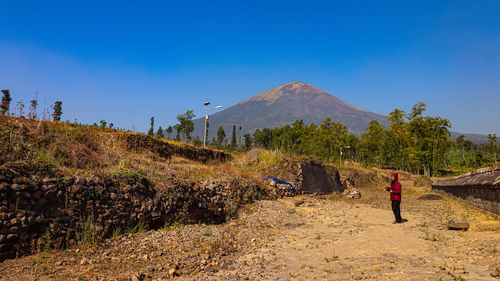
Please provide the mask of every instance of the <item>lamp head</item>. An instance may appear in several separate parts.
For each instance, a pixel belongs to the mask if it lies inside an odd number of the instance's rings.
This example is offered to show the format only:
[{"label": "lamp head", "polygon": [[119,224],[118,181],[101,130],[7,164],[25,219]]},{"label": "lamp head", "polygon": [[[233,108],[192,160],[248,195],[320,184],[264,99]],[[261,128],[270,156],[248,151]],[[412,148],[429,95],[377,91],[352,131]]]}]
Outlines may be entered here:
[{"label": "lamp head", "polygon": [[205,102],[204,105],[206,106],[210,105],[210,102]]}]

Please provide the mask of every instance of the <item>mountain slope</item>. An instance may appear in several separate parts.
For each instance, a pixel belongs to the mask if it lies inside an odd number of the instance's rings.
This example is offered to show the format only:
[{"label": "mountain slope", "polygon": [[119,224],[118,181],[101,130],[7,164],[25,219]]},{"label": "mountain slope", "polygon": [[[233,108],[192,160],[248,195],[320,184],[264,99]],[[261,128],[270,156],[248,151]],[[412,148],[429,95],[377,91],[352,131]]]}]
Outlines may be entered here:
[{"label": "mountain slope", "polygon": [[[242,126],[242,131],[237,134],[252,133],[258,128],[273,128],[291,124],[297,120],[303,120],[305,124],[315,123],[319,125],[321,121],[328,117],[335,121],[345,124],[351,133],[359,134],[363,132],[370,121],[375,120],[387,126],[387,121],[384,116],[360,109],[348,104],[336,97],[310,84],[299,82],[291,82],[257,95],[210,116],[209,138],[215,136],[219,126],[223,126],[229,140],[233,125]],[[195,119],[195,127],[194,136],[203,136],[204,124],[204,118]]]}]

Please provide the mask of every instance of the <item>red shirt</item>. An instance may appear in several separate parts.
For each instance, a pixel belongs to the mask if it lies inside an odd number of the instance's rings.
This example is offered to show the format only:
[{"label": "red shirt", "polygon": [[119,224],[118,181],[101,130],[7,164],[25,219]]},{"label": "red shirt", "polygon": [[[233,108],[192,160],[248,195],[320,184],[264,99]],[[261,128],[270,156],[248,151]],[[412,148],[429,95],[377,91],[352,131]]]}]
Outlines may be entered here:
[{"label": "red shirt", "polygon": [[401,193],[402,189],[401,184],[397,181],[396,181],[392,183],[390,188],[388,188],[392,191],[390,195],[390,200],[393,201],[401,201]]},{"label": "red shirt", "polygon": [[387,188],[391,190],[390,199],[392,201],[401,201],[401,193],[402,189],[401,185],[398,181],[398,175],[397,173],[393,173],[394,179],[395,180],[391,182],[391,187]]}]

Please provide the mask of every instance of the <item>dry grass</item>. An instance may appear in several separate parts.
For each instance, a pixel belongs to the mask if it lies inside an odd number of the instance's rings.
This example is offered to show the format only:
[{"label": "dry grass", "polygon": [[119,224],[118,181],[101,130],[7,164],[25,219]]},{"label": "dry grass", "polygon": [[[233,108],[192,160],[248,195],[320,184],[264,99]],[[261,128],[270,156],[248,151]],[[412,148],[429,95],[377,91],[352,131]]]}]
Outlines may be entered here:
[{"label": "dry grass", "polygon": [[[190,144],[128,132],[56,122],[31,120],[22,118],[0,117],[0,165],[7,166],[16,166],[18,162],[27,165],[45,175],[53,176],[57,174],[76,175],[74,174],[97,175],[126,170],[132,170],[144,173],[153,178],[160,179],[170,178],[173,173],[178,173],[182,177],[187,178],[200,172],[205,173],[213,167],[220,170],[234,171],[226,166],[219,166],[220,162],[230,159],[232,155],[216,150],[198,148]],[[211,165],[203,165],[198,159]]]},{"label": "dry grass", "polygon": [[107,149],[103,143],[103,139],[99,137],[100,131],[95,128],[75,126],[69,124],[44,121],[39,121],[5,117],[0,120],[0,137],[2,145],[0,147],[0,164],[6,164],[20,162],[31,165],[34,167],[47,167],[52,171],[57,170],[65,172],[74,172],[78,170],[101,170],[119,163],[119,157],[114,151]]}]

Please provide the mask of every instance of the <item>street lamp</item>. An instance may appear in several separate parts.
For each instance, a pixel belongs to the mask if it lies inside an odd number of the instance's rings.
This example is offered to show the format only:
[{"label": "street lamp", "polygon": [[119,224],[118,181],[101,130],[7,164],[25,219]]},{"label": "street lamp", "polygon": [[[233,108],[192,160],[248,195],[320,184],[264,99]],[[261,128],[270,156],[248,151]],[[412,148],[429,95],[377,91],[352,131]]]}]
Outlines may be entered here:
[{"label": "street lamp", "polygon": [[350,148],[350,146],[342,147],[344,146],[340,145],[340,153],[339,164],[339,168],[341,167],[342,159],[342,149],[345,148]]},{"label": "street lamp", "polygon": [[211,109],[222,108],[222,106],[217,106],[209,108],[210,102],[206,102],[204,103],[206,111],[205,122],[204,138],[204,142],[203,143],[204,147],[206,147],[207,127],[208,118],[208,110]]}]

